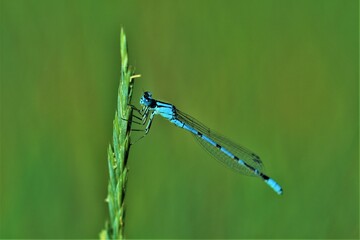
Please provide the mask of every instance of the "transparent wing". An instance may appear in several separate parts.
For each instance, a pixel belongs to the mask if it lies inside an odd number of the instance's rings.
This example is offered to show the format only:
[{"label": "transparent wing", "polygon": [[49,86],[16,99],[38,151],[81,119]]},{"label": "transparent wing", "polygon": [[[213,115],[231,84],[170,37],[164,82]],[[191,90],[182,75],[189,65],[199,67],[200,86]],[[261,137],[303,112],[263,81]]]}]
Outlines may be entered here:
[{"label": "transparent wing", "polygon": [[[262,170],[263,165],[260,157],[247,148],[240,146],[230,140],[211,130],[207,127],[192,117],[178,110],[177,109],[176,115],[179,120],[187,124],[204,135],[208,137],[221,146],[229,151],[234,155],[245,162],[253,168],[260,171]],[[192,134],[196,140],[214,157],[222,163],[228,167],[236,171],[246,175],[252,176],[256,176],[253,170],[244,166],[240,164],[235,160],[227,155],[218,148],[215,147],[197,135]]]}]

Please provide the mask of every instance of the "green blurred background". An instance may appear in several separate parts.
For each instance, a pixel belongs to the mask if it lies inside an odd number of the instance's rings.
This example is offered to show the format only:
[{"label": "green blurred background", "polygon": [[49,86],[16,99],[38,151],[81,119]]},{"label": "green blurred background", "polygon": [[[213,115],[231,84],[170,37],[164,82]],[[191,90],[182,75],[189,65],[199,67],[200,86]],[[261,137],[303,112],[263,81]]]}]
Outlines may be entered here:
[{"label": "green blurred background", "polygon": [[258,179],[241,176],[217,163],[187,133],[156,117],[149,135],[132,147],[129,162],[130,169],[126,202],[126,237],[131,238],[359,238],[359,180],[358,29],[358,0],[341,0],[169,1],[73,1],[1,0],[1,194],[0,198],[1,238],[97,238],[109,214],[105,200],[107,192],[107,146],[112,137],[112,122],[115,111],[120,68],[119,45],[120,28],[124,27],[128,39],[130,62],[142,76],[137,82],[133,102],[138,105],[138,98],[143,90],[151,90],[156,98],[170,102],[224,135],[253,150],[263,158],[266,172],[282,185],[285,195],[279,196]]}]

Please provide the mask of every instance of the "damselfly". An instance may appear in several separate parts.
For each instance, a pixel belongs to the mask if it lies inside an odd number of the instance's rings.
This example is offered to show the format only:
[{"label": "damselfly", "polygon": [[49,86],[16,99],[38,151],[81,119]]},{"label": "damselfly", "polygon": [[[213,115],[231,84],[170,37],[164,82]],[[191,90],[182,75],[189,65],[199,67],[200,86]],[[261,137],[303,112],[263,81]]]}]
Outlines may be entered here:
[{"label": "damselfly", "polygon": [[174,105],[153,99],[151,92],[145,92],[139,101],[142,106],[142,110],[138,110],[141,115],[142,124],[146,123],[145,134],[149,132],[154,116],[159,115],[170,121],[171,123],[192,133],[196,140],[211,154],[218,160],[227,166],[234,170],[247,175],[259,177],[278,194],[282,194],[282,189],[279,184],[262,172],[262,162],[259,156],[246,148],[238,145],[216,133],[192,117],[177,109]]}]

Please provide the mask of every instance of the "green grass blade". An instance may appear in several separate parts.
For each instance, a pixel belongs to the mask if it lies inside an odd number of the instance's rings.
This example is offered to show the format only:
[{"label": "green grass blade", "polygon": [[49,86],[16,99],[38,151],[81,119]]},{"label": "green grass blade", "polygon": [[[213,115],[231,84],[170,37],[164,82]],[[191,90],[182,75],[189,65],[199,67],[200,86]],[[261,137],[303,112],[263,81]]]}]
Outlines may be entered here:
[{"label": "green grass blade", "polygon": [[106,222],[105,229],[100,232],[100,239],[124,239],[124,215],[125,211],[124,206],[124,199],[126,191],[127,170],[126,163],[130,148],[130,121],[128,121],[131,115],[131,109],[129,105],[131,99],[133,86],[134,82],[133,79],[141,75],[134,75],[134,71],[128,66],[128,57],[126,37],[123,29],[121,29],[120,40],[121,72],[120,70],[120,82],[118,90],[117,107],[113,124],[113,138],[112,145],[109,143],[108,152],[108,167],[109,173],[108,194],[106,199],[109,209],[109,221]]}]

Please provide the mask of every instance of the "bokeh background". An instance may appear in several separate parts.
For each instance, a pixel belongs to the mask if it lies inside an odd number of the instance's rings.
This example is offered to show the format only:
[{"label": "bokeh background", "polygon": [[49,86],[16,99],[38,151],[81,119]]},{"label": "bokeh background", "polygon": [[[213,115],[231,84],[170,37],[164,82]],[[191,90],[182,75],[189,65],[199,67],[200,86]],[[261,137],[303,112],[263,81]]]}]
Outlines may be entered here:
[{"label": "bokeh background", "polygon": [[258,179],[240,175],[218,164],[185,132],[159,118],[155,119],[150,134],[132,147],[129,162],[128,186],[126,200],[126,238],[359,238],[359,113],[358,96],[359,38],[358,0],[311,0],[147,1],[96,1],[0,0],[1,54],[1,155],[0,238],[97,238],[108,217],[108,209],[104,200],[107,193],[107,147],[112,137],[112,122],[115,111],[120,68],[119,45],[120,28],[124,27],[128,39],[130,62],[143,77],[136,82],[134,101],[136,105],[143,90],[151,90],[156,98],[169,102],[231,139],[255,151],[264,161],[266,173],[276,179],[284,188],[284,196],[279,196]]}]

